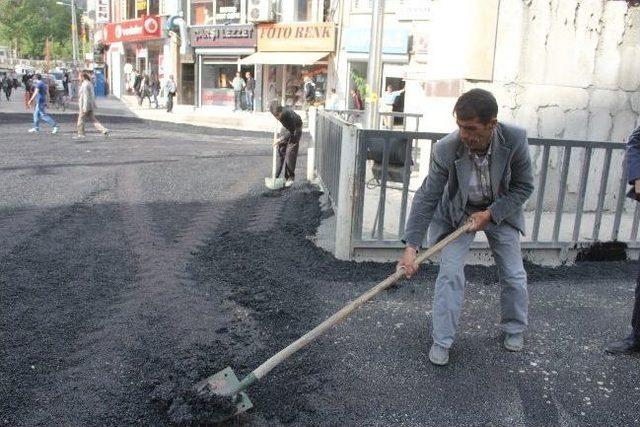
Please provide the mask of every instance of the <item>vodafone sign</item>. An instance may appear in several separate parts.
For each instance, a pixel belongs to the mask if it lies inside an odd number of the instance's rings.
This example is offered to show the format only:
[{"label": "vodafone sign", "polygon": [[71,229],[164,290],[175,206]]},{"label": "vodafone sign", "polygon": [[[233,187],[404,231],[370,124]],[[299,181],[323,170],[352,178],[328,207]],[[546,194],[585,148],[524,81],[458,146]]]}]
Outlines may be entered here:
[{"label": "vodafone sign", "polygon": [[149,16],[138,19],[125,21],[119,23],[110,23],[105,26],[103,30],[103,36],[105,43],[128,42],[140,41],[154,39],[158,39],[162,37],[161,24],[161,18],[156,16]]}]

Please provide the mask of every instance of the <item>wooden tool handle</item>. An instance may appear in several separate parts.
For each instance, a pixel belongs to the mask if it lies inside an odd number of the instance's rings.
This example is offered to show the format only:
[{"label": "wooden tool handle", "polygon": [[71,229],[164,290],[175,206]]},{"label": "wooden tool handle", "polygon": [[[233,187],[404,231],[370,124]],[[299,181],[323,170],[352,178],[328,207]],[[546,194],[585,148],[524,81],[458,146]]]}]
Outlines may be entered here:
[{"label": "wooden tool handle", "polygon": [[[266,361],[252,372],[256,379],[262,378],[275,367],[294,353],[308,344],[324,333],[327,329],[333,326],[348,317],[352,312],[384,290],[392,285],[404,276],[404,269],[400,268],[394,273],[362,295],[348,304],[316,327]],[[461,235],[469,231],[472,222],[467,222],[449,235],[430,248],[419,255],[416,260],[417,265],[421,263],[431,256],[438,252],[443,248]]]}]

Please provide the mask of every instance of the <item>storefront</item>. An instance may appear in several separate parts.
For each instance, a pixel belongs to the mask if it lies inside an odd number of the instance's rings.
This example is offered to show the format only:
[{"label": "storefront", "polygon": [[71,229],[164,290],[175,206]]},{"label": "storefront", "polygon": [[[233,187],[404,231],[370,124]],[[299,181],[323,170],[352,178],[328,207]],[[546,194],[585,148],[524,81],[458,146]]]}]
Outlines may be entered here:
[{"label": "storefront", "polygon": [[[381,91],[385,90],[387,86],[392,86],[393,90],[398,90],[404,88],[404,81],[408,70],[409,58],[408,50],[409,30],[405,28],[391,28],[384,28],[382,52],[382,61],[383,65],[382,72]],[[366,78],[369,58],[370,38],[371,31],[369,27],[350,27],[343,30],[343,48],[346,53],[347,65],[345,80],[349,82],[347,89],[348,94],[355,86],[355,78]],[[396,101],[393,107],[393,111],[404,111],[404,93]],[[350,103],[346,108],[354,108]]]},{"label": "storefront", "polygon": [[[213,106],[234,108],[234,93],[231,83],[237,71],[241,72],[241,76],[245,78],[248,71],[258,84],[255,92],[257,96],[261,92],[260,77],[256,75],[253,65],[240,65],[239,61],[255,52],[256,46],[256,30],[254,25],[210,25],[204,26],[192,27],[190,31],[191,46],[195,49],[196,59],[196,85],[197,89],[196,100],[199,107]],[[254,105],[259,105],[259,100],[255,99]],[[247,109],[253,109],[248,105],[242,105]]]},{"label": "storefront", "polygon": [[115,23],[108,23],[103,30],[104,43],[110,45],[108,56],[110,70],[109,83],[115,96],[121,97],[131,85],[131,73],[134,69],[149,75],[154,74],[162,79],[166,65],[168,46],[168,40],[163,38],[161,17],[155,16],[147,16],[142,18]]},{"label": "storefront", "polygon": [[258,52],[240,61],[242,65],[256,64],[256,69],[262,69],[262,77],[261,110],[268,110],[269,105],[273,102],[296,109],[301,109],[304,104],[303,86],[305,77],[310,77],[315,84],[316,90],[315,103],[319,104],[323,102],[327,92],[327,57],[335,50],[335,24],[318,22],[297,22],[293,23],[265,24],[258,25],[257,36],[257,44]]}]

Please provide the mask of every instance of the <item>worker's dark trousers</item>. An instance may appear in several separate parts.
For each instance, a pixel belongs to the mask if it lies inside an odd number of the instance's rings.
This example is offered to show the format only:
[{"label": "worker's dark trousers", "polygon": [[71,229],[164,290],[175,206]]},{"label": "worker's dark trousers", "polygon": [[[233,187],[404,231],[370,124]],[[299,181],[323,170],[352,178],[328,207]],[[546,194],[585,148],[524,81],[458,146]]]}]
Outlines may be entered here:
[{"label": "worker's dark trousers", "polygon": [[295,171],[298,152],[302,129],[298,127],[290,136],[286,141],[278,145],[278,159],[276,171],[276,177],[279,177],[282,170],[283,165],[285,166],[284,177],[287,180],[295,180]]},{"label": "worker's dark trousers", "polygon": [[[637,284],[635,291],[635,301],[633,310],[632,321],[632,334],[635,339],[635,343],[640,343],[640,270],[639,268],[637,280],[636,282]],[[639,265],[640,267],[640,260]]]}]

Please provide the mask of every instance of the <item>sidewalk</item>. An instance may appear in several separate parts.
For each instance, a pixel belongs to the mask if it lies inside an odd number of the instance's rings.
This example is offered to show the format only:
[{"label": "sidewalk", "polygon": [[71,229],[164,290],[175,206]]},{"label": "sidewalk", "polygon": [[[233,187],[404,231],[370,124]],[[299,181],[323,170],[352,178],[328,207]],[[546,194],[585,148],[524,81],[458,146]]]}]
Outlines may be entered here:
[{"label": "sidewalk", "polygon": [[[196,108],[190,105],[184,105],[174,104],[173,113],[168,113],[163,107],[156,109],[148,106],[148,100],[144,101],[143,106],[139,106],[137,98],[133,96],[125,95],[118,101],[123,103],[129,111],[137,117],[144,119],[176,123],[180,123],[215,128],[226,128],[267,132],[272,132],[279,124],[270,112],[252,112],[244,111],[234,112],[225,107],[214,107]],[[112,97],[108,101],[117,99]]]}]

